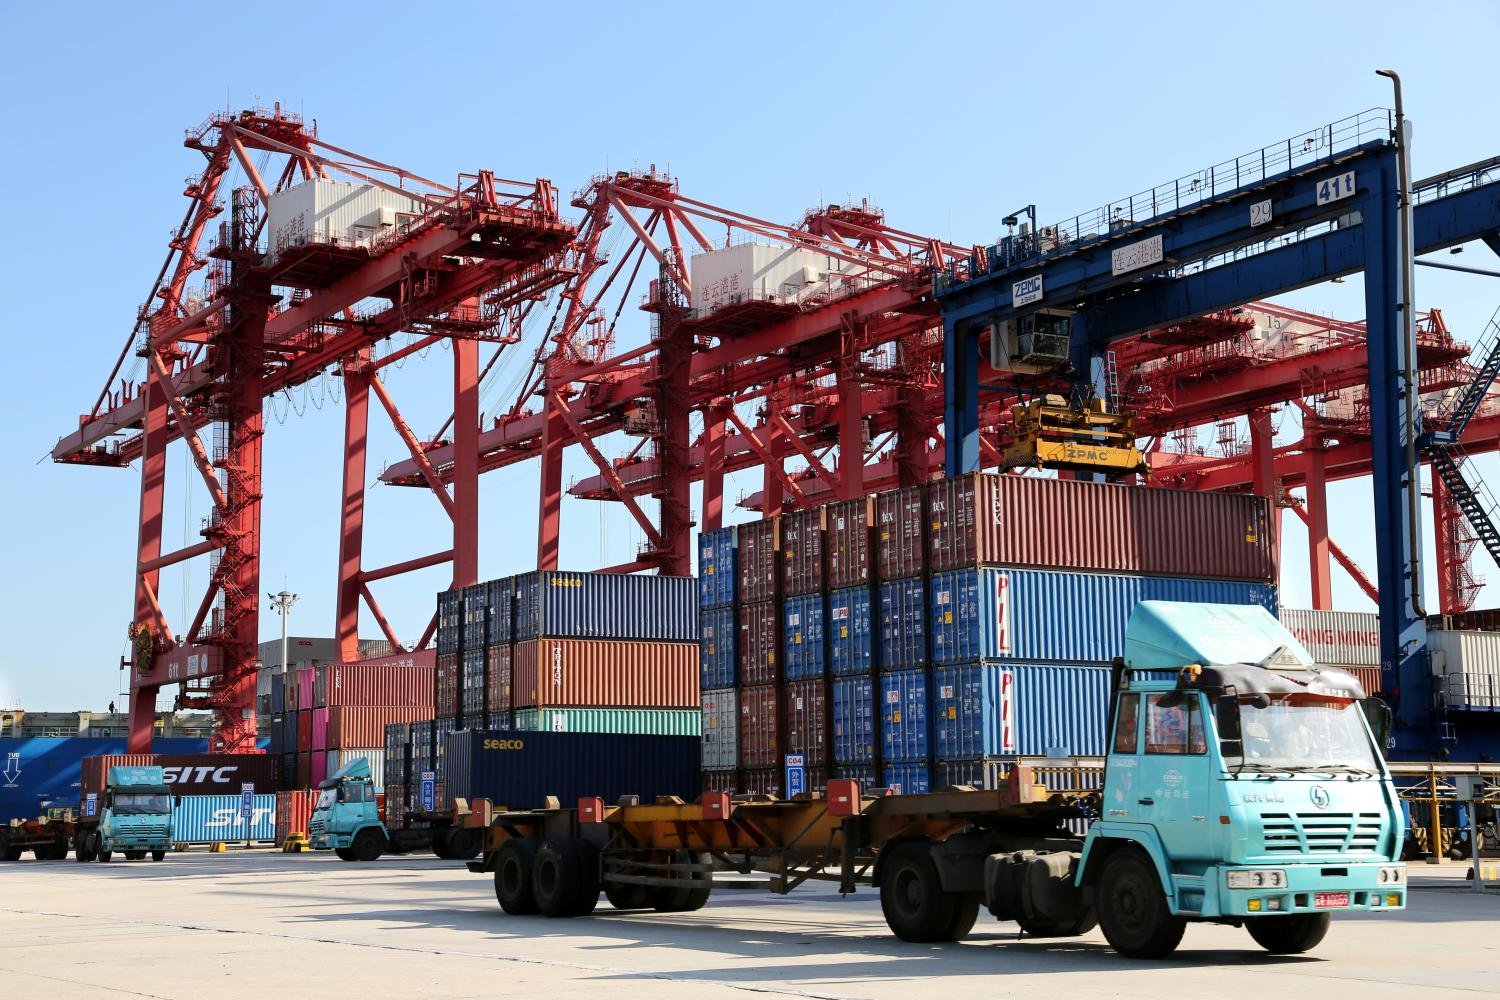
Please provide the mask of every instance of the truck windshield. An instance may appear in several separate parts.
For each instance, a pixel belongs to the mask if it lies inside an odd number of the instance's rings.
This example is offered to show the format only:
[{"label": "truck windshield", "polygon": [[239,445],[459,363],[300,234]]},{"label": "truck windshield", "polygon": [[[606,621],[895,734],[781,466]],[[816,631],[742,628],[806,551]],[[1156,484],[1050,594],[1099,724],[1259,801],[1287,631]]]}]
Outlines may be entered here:
[{"label": "truck windshield", "polygon": [[1240,706],[1244,753],[1243,760],[1246,767],[1294,771],[1343,770],[1378,773],[1379,766],[1374,749],[1362,723],[1362,714],[1357,702],[1304,695],[1294,695],[1273,700],[1268,707],[1260,708],[1242,697]]},{"label": "truck windshield", "polygon": [[112,802],[113,812],[117,815],[163,814],[171,812],[172,807],[169,795],[162,793],[125,793],[115,792]]},{"label": "truck windshield", "polygon": [[320,793],[315,808],[320,809],[328,809],[333,807],[337,800],[337,788],[325,788]]}]

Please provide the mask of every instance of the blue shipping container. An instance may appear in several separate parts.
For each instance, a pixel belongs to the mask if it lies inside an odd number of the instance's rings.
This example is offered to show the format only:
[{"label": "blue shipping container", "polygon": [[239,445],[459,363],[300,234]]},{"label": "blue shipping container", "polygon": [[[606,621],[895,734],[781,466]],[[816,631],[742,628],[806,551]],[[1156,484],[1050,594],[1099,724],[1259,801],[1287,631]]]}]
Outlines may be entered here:
[{"label": "blue shipping container", "polygon": [[445,738],[449,797],[487,798],[493,803],[515,809],[540,808],[548,795],[572,806],[583,796],[599,796],[611,804],[624,795],[638,795],[644,803],[669,794],[694,802],[700,793],[700,737],[678,736],[469,730],[452,734]]},{"label": "blue shipping container", "polygon": [[887,764],[883,770],[884,786],[891,789],[896,794],[925,794],[932,790],[929,765],[924,762]]},{"label": "blue shipping container", "polygon": [[922,761],[928,758],[930,750],[930,685],[926,670],[889,672],[880,677],[883,759],[887,762]]},{"label": "blue shipping container", "polygon": [[1125,630],[1131,610],[1142,600],[1164,600],[1263,606],[1274,615],[1276,608],[1276,589],[1269,584],[1229,581],[1107,575],[996,568],[949,571],[933,575],[930,586],[933,662],[954,663],[980,659],[1014,659],[1025,662],[1048,661],[1106,663],[1123,652]]},{"label": "blue shipping container", "polygon": [[[235,843],[246,841],[247,823],[241,813],[242,799],[237,795],[202,795],[176,797],[173,808],[173,842],[181,844]],[[248,828],[249,840],[262,842],[273,841],[275,836],[276,795],[272,794],[253,795],[253,806]]]},{"label": "blue shipping container", "polygon": [[515,640],[526,641],[540,637],[565,638],[593,638],[698,642],[696,583],[693,577],[628,575],[615,573],[538,571],[516,577]]},{"label": "blue shipping container", "polygon": [[704,690],[734,687],[736,680],[736,641],[739,631],[734,607],[700,610],[699,622],[700,668],[700,687]]},{"label": "blue shipping container", "polygon": [[934,750],[937,759],[956,761],[1003,756],[1102,756],[1105,750],[1105,733],[1109,687],[1109,668],[1096,666],[1019,664],[987,662],[933,668]]},{"label": "blue shipping container", "polygon": [[862,792],[882,787],[878,770],[873,766],[866,765],[862,766],[836,765],[831,770],[831,778],[852,779],[860,783]]},{"label": "blue shipping container", "polygon": [[[0,737],[0,823],[15,819],[36,819],[43,801],[59,806],[77,807],[81,794],[81,759],[86,756],[126,753],[125,738],[16,738]],[[159,737],[153,743],[154,752],[166,754],[200,754],[208,752],[207,740]]]},{"label": "blue shipping container", "polygon": [[870,675],[874,664],[874,647],[871,612],[871,599],[868,587],[855,587],[834,591],[829,595],[827,627],[829,637],[830,669],[833,676],[849,676]]},{"label": "blue shipping container", "polygon": [[712,531],[701,532],[699,536],[698,561],[698,594],[699,606],[703,609],[720,607],[732,604],[735,600],[737,584],[737,538],[735,528],[730,527]]},{"label": "blue shipping container", "polygon": [[839,677],[832,680],[833,748],[833,761],[839,765],[873,764],[875,757],[875,685],[871,677]]},{"label": "blue shipping container", "polygon": [[823,598],[819,593],[786,599],[783,615],[783,661],[786,680],[817,679],[824,676],[825,666],[824,646],[825,639]]},{"label": "blue shipping container", "polygon": [[926,637],[926,588],[921,577],[888,581],[881,584],[879,591],[880,613],[880,638],[879,663],[882,670],[914,669],[924,666],[928,660]]},{"label": "blue shipping container", "polygon": [[515,591],[515,580],[513,576],[491,581],[486,584],[487,606],[486,645],[496,645],[508,643],[513,639]]}]

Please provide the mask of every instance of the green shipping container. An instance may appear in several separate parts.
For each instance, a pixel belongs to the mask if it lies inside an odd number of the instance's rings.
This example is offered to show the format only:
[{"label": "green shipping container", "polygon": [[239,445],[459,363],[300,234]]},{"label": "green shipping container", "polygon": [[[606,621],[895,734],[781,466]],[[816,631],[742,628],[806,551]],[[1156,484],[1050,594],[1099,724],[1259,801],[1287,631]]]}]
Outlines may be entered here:
[{"label": "green shipping container", "polygon": [[514,720],[514,730],[526,731],[575,732],[647,735],[698,736],[701,732],[701,712],[697,710],[652,709],[566,708],[517,709]]}]

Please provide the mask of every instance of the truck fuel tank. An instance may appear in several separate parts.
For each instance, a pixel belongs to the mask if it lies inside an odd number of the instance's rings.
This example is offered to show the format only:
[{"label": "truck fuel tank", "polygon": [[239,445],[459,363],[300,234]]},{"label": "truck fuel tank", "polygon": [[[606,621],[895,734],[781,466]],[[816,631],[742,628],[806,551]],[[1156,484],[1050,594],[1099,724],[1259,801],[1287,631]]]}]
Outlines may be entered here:
[{"label": "truck fuel tank", "polygon": [[985,859],[984,884],[987,907],[996,919],[1018,921],[1030,934],[1057,933],[1062,928],[1092,927],[1094,917],[1081,889],[1073,885],[1081,854],[1074,852],[1041,852],[1025,851],[991,854]]}]

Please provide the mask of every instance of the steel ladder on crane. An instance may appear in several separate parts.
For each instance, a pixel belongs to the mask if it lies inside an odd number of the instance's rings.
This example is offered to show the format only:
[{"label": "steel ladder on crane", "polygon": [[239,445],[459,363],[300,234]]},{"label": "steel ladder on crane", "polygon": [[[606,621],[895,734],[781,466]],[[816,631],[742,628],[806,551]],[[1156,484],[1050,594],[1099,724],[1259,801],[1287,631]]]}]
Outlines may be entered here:
[{"label": "steel ladder on crane", "polygon": [[1500,565],[1500,531],[1492,516],[1497,505],[1482,484],[1476,490],[1463,474],[1461,463],[1467,457],[1459,443],[1464,431],[1477,412],[1500,371],[1500,310],[1496,310],[1471,356],[1479,355],[1482,360],[1457,400],[1440,418],[1441,426],[1423,434],[1419,441],[1421,449],[1492,558]]}]

